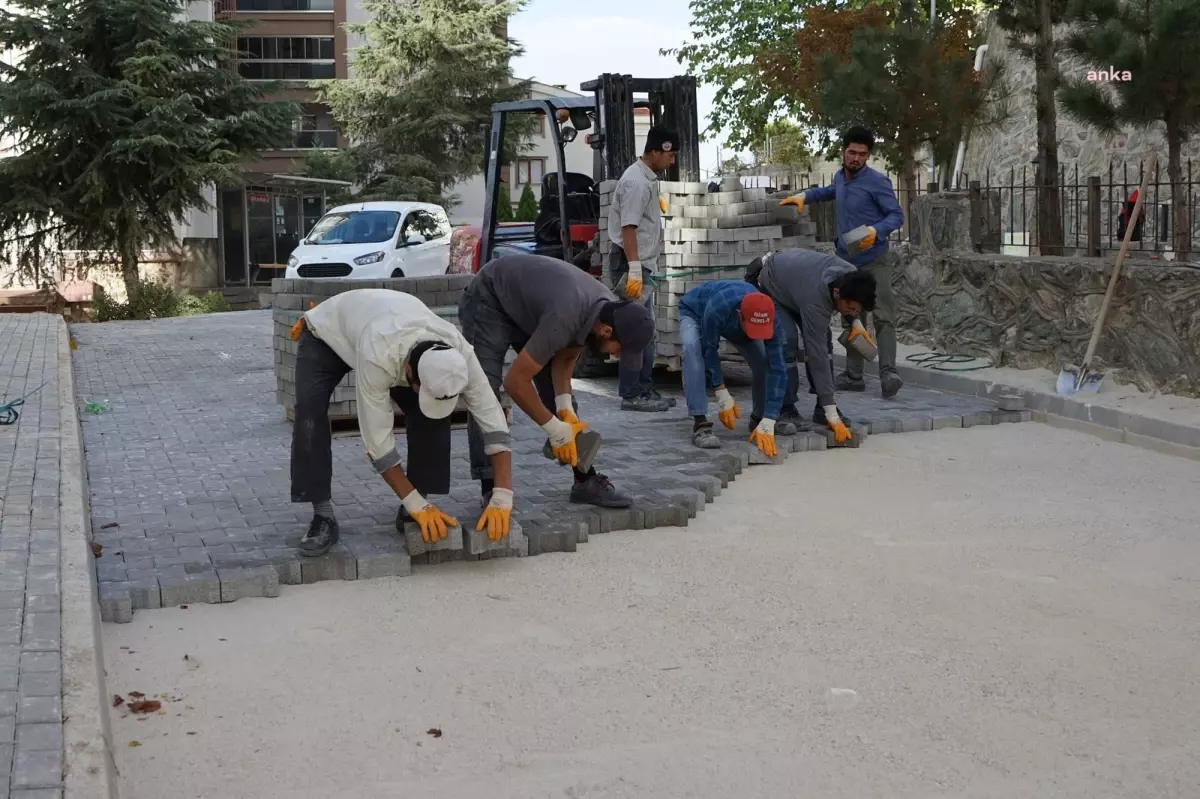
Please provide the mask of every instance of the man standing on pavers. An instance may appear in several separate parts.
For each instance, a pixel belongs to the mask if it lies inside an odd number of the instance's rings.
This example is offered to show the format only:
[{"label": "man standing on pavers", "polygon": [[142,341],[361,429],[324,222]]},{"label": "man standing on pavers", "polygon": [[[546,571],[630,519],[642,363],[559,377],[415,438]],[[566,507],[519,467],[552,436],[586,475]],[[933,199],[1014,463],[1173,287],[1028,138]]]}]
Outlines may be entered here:
[{"label": "man standing on pavers", "polygon": [[[649,129],[643,156],[623,173],[616,186],[608,218],[608,234],[613,246],[609,261],[614,290],[622,290],[625,296],[641,303],[653,313],[658,278],[657,265],[662,239],[662,214],[667,208],[659,190],[658,174],[675,163],[680,137],[660,125]],[[664,397],[654,389],[652,380],[656,354],[656,341],[653,337],[646,345],[640,367],[636,372],[620,367],[618,387],[622,410],[652,412],[662,412],[675,405],[675,400]]]},{"label": "man standing on pavers", "polygon": [[752,370],[753,409],[749,421],[750,439],[768,458],[777,455],[775,435],[794,435],[798,430],[789,422],[777,422],[787,382],[783,350],[784,332],[771,298],[742,281],[714,280],[690,290],[680,300],[679,309],[684,389],[688,412],[693,418],[693,445],[711,450],[721,445],[707,416],[707,375],[716,394],[719,421],[731,431],[741,412],[725,386],[719,356],[720,341],[723,337],[736,347]]},{"label": "man standing on pavers", "polygon": [[[853,320],[875,307],[876,285],[872,275],[833,255],[799,248],[775,252],[754,260],[747,268],[746,281],[769,297],[792,318],[794,325],[783,325],[786,334],[795,335],[797,327],[803,337],[808,380],[817,398],[812,417],[814,425],[825,425],[833,431],[836,443],[843,443],[851,438],[849,419],[841,417],[836,406],[830,330],[830,320],[834,311]],[[852,326],[850,340],[860,335],[870,339],[864,327],[860,323]]]},{"label": "man standing on pavers", "polygon": [[[904,385],[896,370],[897,339],[894,325],[895,313],[892,278],[896,256],[889,251],[888,236],[903,225],[904,216],[888,177],[866,165],[875,142],[872,132],[863,127],[856,126],[849,129],[843,137],[843,169],[835,174],[832,185],[815,188],[781,201],[780,205],[792,205],[801,213],[807,204],[836,200],[837,254],[873,277],[877,287],[876,305],[873,312],[874,328],[879,350],[879,370],[883,398],[894,397]],[[837,377],[836,388],[842,391],[866,391],[863,377],[864,359],[858,352],[847,351],[846,371]],[[856,241],[858,234],[858,228],[865,228],[865,236]],[[853,319],[843,319],[843,326],[849,328]],[[865,310],[859,320],[866,324]],[[827,332],[832,347],[832,334]]]},{"label": "man standing on pavers", "polygon": [[[489,455],[496,485],[475,529],[487,529],[489,539],[498,540],[508,534],[513,503],[510,436],[505,414],[473,350],[453,324],[439,317],[416,297],[397,290],[359,289],[333,296],[305,313],[291,332],[299,344],[296,369],[296,400],[291,457],[292,502],[312,502],[315,516],[299,546],[301,555],[318,556],[327,553],[340,539],[331,501],[332,455],[328,405],[336,387],[351,369],[356,375],[357,413],[365,449],[376,470],[402,500],[401,518],[405,513],[420,525],[423,539],[430,544],[448,536],[447,528],[459,523],[427,500],[425,494],[448,494],[450,489],[451,416],[461,395],[481,431],[481,451]],[[393,399],[405,414],[409,473],[402,470],[395,442]]]},{"label": "man standing on pavers", "polygon": [[[636,372],[641,366],[646,345],[654,335],[654,320],[648,309],[638,303],[618,300],[611,290],[586,272],[561,260],[525,253],[502,256],[484,266],[466,288],[459,304],[459,317],[466,340],[470,342],[497,397],[502,386],[512,401],[546,432],[553,457],[574,469],[574,484],[569,494],[572,502],[614,508],[628,508],[633,502],[593,468],[580,472],[576,436],[588,426],[577,418],[570,380],[584,345],[603,354],[620,355],[620,369]],[[479,479],[485,500],[499,479],[485,461],[486,427],[477,424],[472,412],[469,434],[472,479]],[[507,375],[503,376],[505,358],[512,347],[518,354]]]}]

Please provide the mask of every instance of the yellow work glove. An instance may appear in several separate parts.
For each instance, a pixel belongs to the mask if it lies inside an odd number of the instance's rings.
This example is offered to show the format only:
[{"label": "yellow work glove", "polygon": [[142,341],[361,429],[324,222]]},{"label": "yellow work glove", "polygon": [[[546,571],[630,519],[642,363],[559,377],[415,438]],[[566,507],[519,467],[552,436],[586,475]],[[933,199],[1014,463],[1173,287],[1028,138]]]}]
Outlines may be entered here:
[{"label": "yellow work glove", "polygon": [[726,388],[720,388],[715,391],[718,408],[718,418],[723,425],[728,429],[733,430],[736,424],[735,420],[741,417],[740,411],[736,403]]},{"label": "yellow work glove", "polygon": [[509,489],[494,488],[488,505],[484,510],[478,521],[476,528],[476,532],[487,530],[489,540],[496,541],[509,534],[510,520],[513,504],[513,491]]},{"label": "yellow work glove", "polygon": [[421,528],[422,538],[425,543],[433,544],[448,537],[448,528],[458,526],[457,520],[441,511],[436,506],[428,502],[419,492],[415,490],[402,499],[403,505],[413,520],[417,522]]},{"label": "yellow work glove", "polygon": [[860,337],[864,338],[873,346],[875,346],[875,342],[861,322],[861,320],[855,319],[852,325],[847,341],[851,342]]},{"label": "yellow work glove", "polygon": [[775,457],[777,454],[777,450],[774,432],[775,426],[775,420],[769,419],[762,419],[757,426],[752,432],[748,440],[752,443],[764,454],[769,457]]},{"label": "yellow work glove", "polygon": [[852,436],[851,432],[840,418],[835,405],[823,406],[826,415],[827,425],[834,434],[835,443],[841,444],[849,440]]},{"label": "yellow work glove", "polygon": [[577,435],[588,427],[588,423],[580,422],[566,422],[557,418],[553,418],[541,427],[547,434],[554,456],[560,463],[573,467],[578,464],[578,456],[575,439]]},{"label": "yellow work glove", "polygon": [[557,417],[562,421],[571,424],[578,424],[580,421],[574,411],[573,398],[571,394],[556,395],[556,403]]},{"label": "yellow work glove", "polygon": [[659,197],[659,206],[662,213],[665,214],[668,212],[668,205],[666,200],[661,194]]},{"label": "yellow work glove", "polygon": [[630,261],[625,290],[626,296],[631,299],[640,299],[642,295],[642,266],[640,261]]},{"label": "yellow work glove", "polygon": [[867,249],[874,245],[877,239],[877,231],[873,226],[868,228],[868,234],[859,242],[858,247],[859,250]]},{"label": "yellow work glove", "polygon": [[803,212],[805,205],[805,199],[803,194],[799,194],[794,196],[786,198],[779,203],[780,206],[794,206],[798,214]]}]

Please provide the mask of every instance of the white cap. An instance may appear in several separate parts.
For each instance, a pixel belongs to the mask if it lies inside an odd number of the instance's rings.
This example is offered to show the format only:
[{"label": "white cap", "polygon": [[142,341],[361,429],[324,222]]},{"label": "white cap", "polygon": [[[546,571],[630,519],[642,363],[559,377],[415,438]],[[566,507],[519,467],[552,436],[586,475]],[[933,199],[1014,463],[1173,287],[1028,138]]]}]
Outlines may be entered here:
[{"label": "white cap", "polygon": [[419,385],[418,399],[421,412],[430,419],[441,419],[449,416],[456,408],[460,394],[465,390],[468,384],[468,371],[466,362],[457,350],[451,348],[443,349],[429,349],[420,357],[417,378]]}]

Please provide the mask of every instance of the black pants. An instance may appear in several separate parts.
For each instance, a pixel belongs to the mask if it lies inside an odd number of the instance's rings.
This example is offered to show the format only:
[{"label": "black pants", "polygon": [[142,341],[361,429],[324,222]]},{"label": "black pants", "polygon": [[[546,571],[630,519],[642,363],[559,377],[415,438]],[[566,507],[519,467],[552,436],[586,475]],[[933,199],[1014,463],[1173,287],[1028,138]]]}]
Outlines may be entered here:
[{"label": "black pants", "polygon": [[[328,410],[333,391],[351,369],[329,346],[316,337],[306,328],[300,338],[296,369],[296,398],[291,455],[291,498],[293,502],[323,502],[331,499],[332,469],[331,431]],[[426,496],[450,493],[451,419],[431,420],[420,412],[416,391],[406,387],[392,387],[391,397],[404,413],[408,456],[406,475],[417,491]]]},{"label": "black pants", "polygon": [[[499,400],[503,381],[505,359],[510,348],[520,352],[529,339],[503,311],[490,287],[478,278],[468,285],[460,300],[459,319],[464,337],[472,346],[495,394]],[[490,461],[485,452],[482,433],[474,418],[470,416],[468,426],[471,478],[478,480],[491,480],[494,476]],[[552,412],[556,411],[555,399],[556,395],[552,377],[551,366],[548,362],[533,380],[540,400]]]}]

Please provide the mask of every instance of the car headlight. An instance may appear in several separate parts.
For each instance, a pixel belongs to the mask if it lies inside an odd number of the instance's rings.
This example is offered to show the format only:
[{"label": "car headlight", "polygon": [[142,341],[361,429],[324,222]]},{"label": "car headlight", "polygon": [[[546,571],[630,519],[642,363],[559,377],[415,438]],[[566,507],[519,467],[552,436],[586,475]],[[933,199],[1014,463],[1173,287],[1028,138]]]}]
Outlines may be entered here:
[{"label": "car headlight", "polygon": [[377,263],[383,260],[385,256],[385,252],[379,251],[354,258],[353,260],[356,265],[365,265]]},{"label": "car headlight", "polygon": [[294,254],[288,258],[287,264],[287,268],[291,269],[297,267],[299,263],[298,259]]}]

